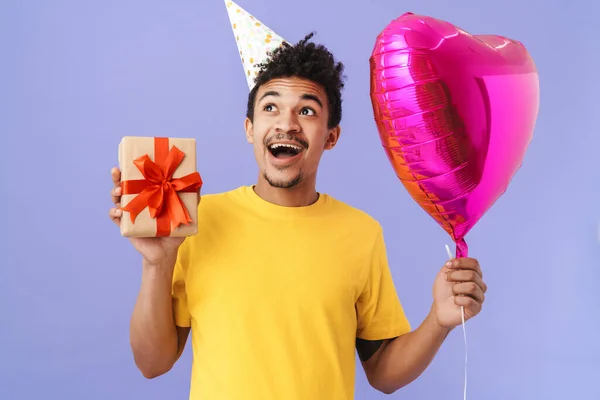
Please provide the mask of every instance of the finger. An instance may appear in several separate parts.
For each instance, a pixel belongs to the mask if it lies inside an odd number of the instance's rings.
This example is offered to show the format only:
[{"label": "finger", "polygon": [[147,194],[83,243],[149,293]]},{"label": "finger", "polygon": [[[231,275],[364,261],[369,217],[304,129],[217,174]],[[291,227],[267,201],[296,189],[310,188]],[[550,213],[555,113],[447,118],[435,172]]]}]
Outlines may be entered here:
[{"label": "finger", "polygon": [[482,304],[476,301],[472,298],[467,296],[455,296],[455,303],[457,306],[461,306],[465,308],[465,313],[468,317],[472,317],[476,315],[480,312],[482,308]]},{"label": "finger", "polygon": [[116,206],[121,200],[121,196],[122,192],[121,187],[114,187],[111,191],[111,197],[112,201]]},{"label": "finger", "polygon": [[120,186],[121,180],[121,174],[120,170],[116,167],[115,167],[111,169],[111,176],[114,186],[116,187]]},{"label": "finger", "polygon": [[446,273],[446,280],[449,282],[475,282],[483,291],[486,287],[486,286],[482,278],[476,271],[470,270],[451,270]]},{"label": "finger", "polygon": [[470,297],[479,303],[483,303],[485,296],[482,288],[473,282],[464,282],[462,283],[458,283],[453,285],[452,289],[454,295],[459,296],[466,296]]},{"label": "finger", "polygon": [[120,220],[122,216],[122,211],[121,209],[117,207],[114,207],[109,210],[109,216],[113,222],[114,222],[118,225],[120,224]]},{"label": "finger", "polygon": [[120,202],[121,192],[120,183],[121,185],[121,173],[119,169],[115,167],[111,169],[111,176],[114,187],[111,191],[111,198],[113,203],[116,204]]},{"label": "finger", "polygon": [[110,190],[110,197],[112,201],[115,205],[121,202],[121,188],[119,187],[115,187]]},{"label": "finger", "polygon": [[449,260],[447,264],[448,267],[454,269],[464,269],[476,271],[480,276],[483,276],[479,263],[476,259],[472,258],[454,258],[456,259]]}]

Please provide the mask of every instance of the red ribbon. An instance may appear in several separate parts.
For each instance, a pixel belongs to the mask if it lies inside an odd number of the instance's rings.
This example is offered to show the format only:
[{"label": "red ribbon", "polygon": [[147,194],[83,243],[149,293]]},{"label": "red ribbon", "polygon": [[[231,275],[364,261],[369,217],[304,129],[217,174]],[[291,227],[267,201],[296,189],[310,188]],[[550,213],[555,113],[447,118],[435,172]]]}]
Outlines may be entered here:
[{"label": "red ribbon", "polygon": [[122,195],[131,194],[138,195],[122,209],[130,213],[131,222],[134,223],[137,216],[148,206],[151,217],[157,220],[157,236],[169,236],[172,230],[183,224],[188,225],[192,220],[184,204],[177,192],[197,193],[202,185],[202,180],[198,171],[179,178],[173,179],[173,175],[186,154],[174,145],[169,151],[169,138],[154,138],[154,144],[155,162],[146,154],[132,161],[145,178],[138,180],[128,180],[121,182]]}]

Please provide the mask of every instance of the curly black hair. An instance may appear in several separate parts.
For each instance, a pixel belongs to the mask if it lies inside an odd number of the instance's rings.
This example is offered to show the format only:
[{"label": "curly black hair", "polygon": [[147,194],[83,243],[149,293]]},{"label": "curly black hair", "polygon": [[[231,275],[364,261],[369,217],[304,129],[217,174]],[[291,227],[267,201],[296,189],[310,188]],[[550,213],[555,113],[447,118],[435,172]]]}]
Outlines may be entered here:
[{"label": "curly black hair", "polygon": [[314,35],[313,31],[293,46],[286,42],[269,53],[266,61],[257,65],[259,69],[255,81],[255,85],[249,94],[247,106],[247,116],[252,122],[253,118],[256,95],[260,86],[276,78],[291,77],[304,78],[321,85],[324,89],[328,98],[329,111],[328,126],[330,130],[340,124],[342,115],[342,102],[341,91],[344,87],[343,64],[335,60],[333,54],[324,46],[308,42]]}]

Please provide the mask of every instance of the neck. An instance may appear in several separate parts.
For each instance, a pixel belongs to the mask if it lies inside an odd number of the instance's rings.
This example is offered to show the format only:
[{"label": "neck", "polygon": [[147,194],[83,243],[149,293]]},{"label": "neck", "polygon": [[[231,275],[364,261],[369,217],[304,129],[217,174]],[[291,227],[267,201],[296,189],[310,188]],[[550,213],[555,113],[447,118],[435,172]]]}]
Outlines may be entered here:
[{"label": "neck", "polygon": [[316,191],[316,183],[302,182],[292,188],[287,189],[272,187],[262,176],[254,187],[256,194],[264,200],[270,203],[286,207],[301,207],[310,205],[318,201],[319,195]]}]

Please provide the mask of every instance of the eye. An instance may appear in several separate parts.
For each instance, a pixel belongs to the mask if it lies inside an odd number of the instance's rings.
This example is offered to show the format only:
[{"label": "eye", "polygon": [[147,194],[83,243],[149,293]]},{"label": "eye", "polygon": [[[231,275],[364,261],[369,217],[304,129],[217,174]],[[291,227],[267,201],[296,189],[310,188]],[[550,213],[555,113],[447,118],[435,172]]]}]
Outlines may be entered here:
[{"label": "eye", "polygon": [[316,112],[312,109],[308,107],[306,107],[301,110],[301,115],[313,116],[316,115]]},{"label": "eye", "polygon": [[273,104],[268,104],[263,107],[263,110],[267,112],[271,112],[274,111],[275,107]]}]

